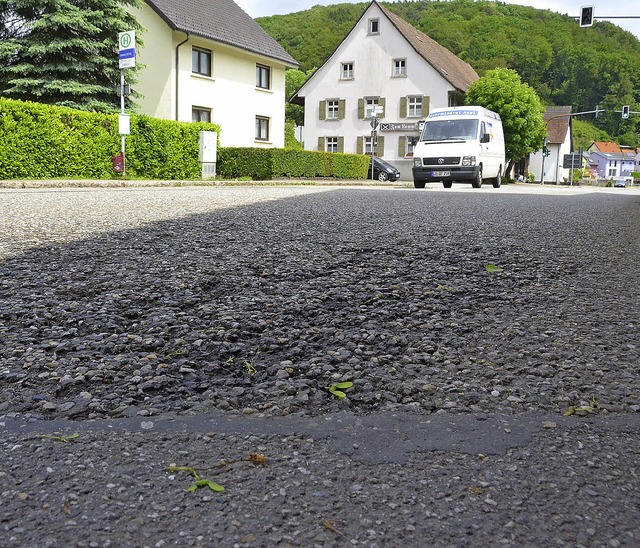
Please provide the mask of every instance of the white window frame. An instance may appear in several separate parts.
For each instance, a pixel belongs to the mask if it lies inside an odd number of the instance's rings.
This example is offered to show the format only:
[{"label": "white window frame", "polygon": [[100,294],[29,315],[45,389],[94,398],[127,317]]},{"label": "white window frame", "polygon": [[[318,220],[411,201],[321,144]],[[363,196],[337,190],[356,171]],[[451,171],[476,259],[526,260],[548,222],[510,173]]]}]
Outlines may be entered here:
[{"label": "white window frame", "polygon": [[326,152],[337,153],[339,149],[339,138],[335,136],[331,136],[333,137],[326,137],[325,140],[325,150]]},{"label": "white window frame", "polygon": [[326,102],[326,120],[335,120],[339,119],[339,107],[340,103],[339,99],[328,99]]},{"label": "white window frame", "polygon": [[406,135],[406,148],[405,157],[413,157],[416,144],[419,140],[419,136],[415,135]]},{"label": "white window frame", "polygon": [[363,154],[368,155],[372,155],[374,154],[374,150],[373,137],[369,136],[364,136],[363,141]]},{"label": "white window frame", "polygon": [[406,58],[396,58],[393,61],[392,71],[393,69],[392,76],[395,77],[407,77],[407,62]]},{"label": "white window frame", "polygon": [[365,99],[365,104],[364,106],[365,110],[364,115],[365,113],[365,119],[372,118],[375,116],[374,107],[379,106],[379,97],[370,97]]},{"label": "white window frame", "polygon": [[421,117],[423,110],[423,96],[407,96],[407,117]]},{"label": "white window frame", "polygon": [[354,79],[354,62],[342,62],[341,65],[341,80],[350,80]]}]

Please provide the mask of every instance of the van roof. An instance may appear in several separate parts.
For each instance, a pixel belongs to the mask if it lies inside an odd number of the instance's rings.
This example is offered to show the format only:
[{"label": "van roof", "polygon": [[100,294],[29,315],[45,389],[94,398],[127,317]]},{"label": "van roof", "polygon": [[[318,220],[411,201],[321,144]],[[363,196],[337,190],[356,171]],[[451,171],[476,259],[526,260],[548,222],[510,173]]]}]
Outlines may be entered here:
[{"label": "van roof", "polygon": [[467,106],[463,107],[436,108],[432,110],[426,118],[429,119],[444,117],[464,116],[469,117],[477,117],[481,116],[501,120],[500,115],[492,111],[480,106]]}]

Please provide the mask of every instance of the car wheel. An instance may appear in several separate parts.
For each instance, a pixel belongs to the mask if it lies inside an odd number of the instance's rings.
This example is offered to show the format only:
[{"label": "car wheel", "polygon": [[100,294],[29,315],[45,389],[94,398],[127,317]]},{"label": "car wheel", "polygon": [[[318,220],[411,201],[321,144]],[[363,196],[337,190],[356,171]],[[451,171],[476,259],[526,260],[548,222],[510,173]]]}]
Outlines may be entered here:
[{"label": "car wheel", "polygon": [[388,180],[388,174],[385,172],[381,171],[378,175],[378,179],[380,182],[384,182]]},{"label": "car wheel", "polygon": [[425,188],[426,181],[424,180],[414,180],[414,187],[418,189],[422,189]]},{"label": "car wheel", "polygon": [[501,165],[496,176],[496,177],[492,184],[494,188],[500,188],[501,184]]},{"label": "car wheel", "polygon": [[448,189],[452,188],[452,181],[443,181],[443,186]]},{"label": "car wheel", "polygon": [[478,169],[477,177],[472,181],[472,187],[475,188],[481,188],[482,184],[482,166],[480,165]]}]

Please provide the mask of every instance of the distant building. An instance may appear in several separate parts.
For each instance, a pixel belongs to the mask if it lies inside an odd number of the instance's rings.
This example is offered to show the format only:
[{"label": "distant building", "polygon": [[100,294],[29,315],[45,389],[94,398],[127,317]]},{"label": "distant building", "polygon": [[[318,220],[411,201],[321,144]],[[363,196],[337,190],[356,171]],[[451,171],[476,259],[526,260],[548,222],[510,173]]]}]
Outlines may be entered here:
[{"label": "distant building", "polygon": [[183,121],[210,121],[221,125],[220,143],[224,146],[249,146],[284,147],[285,95],[285,68],[298,66],[296,61],[246,13],[231,0],[202,0],[196,1],[160,0],[145,0],[140,8],[129,8],[145,30],[140,37],[144,44],[138,47],[137,63],[144,65],[133,88],[143,96],[138,100],[140,112],[158,118]]},{"label": "distant building", "polygon": [[[374,154],[385,159],[400,169],[403,179],[412,180],[411,171],[413,148],[418,138],[421,125],[431,108],[453,106],[463,104],[465,91],[479,77],[471,66],[374,0],[343,41],[329,58],[298,91],[292,101],[305,105],[305,149],[338,152]],[[377,138],[372,135],[372,120],[378,118]]]},{"label": "distant building", "polygon": [[572,153],[573,148],[571,114],[572,106],[552,106],[545,109],[544,117],[547,127],[546,147],[549,155],[543,158],[543,150],[539,150],[530,154],[529,159],[528,171],[533,174],[537,183],[541,182],[543,165],[544,162],[544,183],[559,184],[569,181],[570,177],[570,168],[563,168],[564,156]]},{"label": "distant building", "polygon": [[594,166],[595,176],[601,179],[618,179],[631,178],[633,172],[640,171],[640,156],[637,150],[632,147],[624,147],[612,142],[595,142],[589,147],[590,159],[590,163]]}]

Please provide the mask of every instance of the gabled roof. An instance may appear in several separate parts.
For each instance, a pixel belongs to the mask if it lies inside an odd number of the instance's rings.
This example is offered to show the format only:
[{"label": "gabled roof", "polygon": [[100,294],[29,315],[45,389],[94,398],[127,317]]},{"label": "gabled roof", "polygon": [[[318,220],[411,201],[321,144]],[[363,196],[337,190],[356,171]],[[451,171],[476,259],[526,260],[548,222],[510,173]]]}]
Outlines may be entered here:
[{"label": "gabled roof", "polygon": [[[377,2],[373,0],[367,7],[342,42],[343,44],[366,15],[373,5],[377,6],[388,18],[392,24],[423,59],[428,63],[447,81],[456,89],[462,92],[466,92],[471,84],[480,78],[470,65],[459,58],[446,48],[442,46],[398,16],[388,10]],[[306,83],[291,97],[290,102],[300,104],[305,104],[298,94]],[[314,74],[306,82],[310,81],[333,56],[337,50],[337,48],[332,54]]]},{"label": "gabled roof", "polygon": [[571,117],[567,115],[571,114],[572,106],[551,106],[546,108],[544,115],[544,119],[547,124],[547,143],[560,144],[564,143],[571,124]]},{"label": "gabled roof", "polygon": [[171,29],[191,34],[245,50],[257,54],[280,61],[287,65],[298,66],[297,61],[292,57],[246,13],[232,0],[144,0],[148,5],[164,20]]},{"label": "gabled roof", "polygon": [[455,88],[460,91],[466,92],[471,84],[480,78],[475,70],[467,63],[431,38],[414,27],[406,21],[375,1],[371,3],[377,5],[420,56],[421,56]]},{"label": "gabled roof", "polygon": [[594,142],[592,146],[595,146],[599,152],[614,154],[621,154],[622,152],[620,148],[616,143],[612,142]]}]

